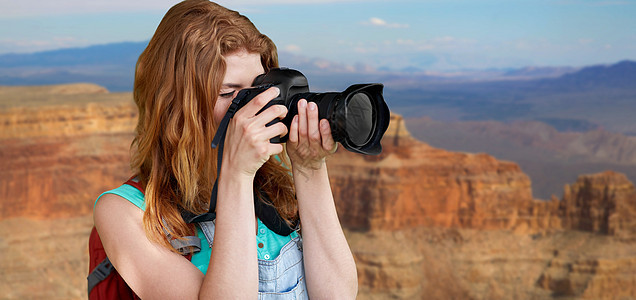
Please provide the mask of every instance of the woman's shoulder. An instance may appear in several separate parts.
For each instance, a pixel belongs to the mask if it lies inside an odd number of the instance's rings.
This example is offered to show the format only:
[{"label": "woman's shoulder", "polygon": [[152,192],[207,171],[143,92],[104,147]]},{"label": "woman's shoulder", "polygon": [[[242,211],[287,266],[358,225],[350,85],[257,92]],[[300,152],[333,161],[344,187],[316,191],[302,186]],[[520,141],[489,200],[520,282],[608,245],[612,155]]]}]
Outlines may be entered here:
[{"label": "woman's shoulder", "polygon": [[103,193],[96,199],[94,207],[97,207],[98,202],[103,201],[113,201],[110,199],[123,199],[131,203],[140,209],[145,210],[144,194],[137,188],[128,184],[124,184],[116,188]]},{"label": "woman's shoulder", "polygon": [[102,193],[96,200],[94,206],[93,215],[96,227],[100,223],[103,225],[109,224],[118,220],[128,219],[124,216],[132,216],[134,220],[137,216],[141,216],[145,206],[143,193],[134,187],[124,184],[123,185],[114,189]]}]

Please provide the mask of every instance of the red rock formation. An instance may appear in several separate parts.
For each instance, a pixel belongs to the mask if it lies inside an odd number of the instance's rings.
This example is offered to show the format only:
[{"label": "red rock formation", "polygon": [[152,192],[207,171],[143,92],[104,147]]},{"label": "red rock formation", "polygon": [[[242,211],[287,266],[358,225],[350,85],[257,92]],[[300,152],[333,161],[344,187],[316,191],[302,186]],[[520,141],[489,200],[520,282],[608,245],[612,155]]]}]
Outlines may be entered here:
[{"label": "red rock formation", "polygon": [[534,229],[558,227],[559,223],[555,215],[558,204],[532,200],[530,180],[515,163],[500,161],[486,154],[457,153],[431,147],[412,138],[408,133],[400,116],[393,115],[390,126],[383,140],[383,153],[379,156],[361,156],[340,149],[337,155],[328,160],[332,186],[343,225],[352,229],[381,230],[395,230],[419,226],[434,226],[485,229],[504,229],[523,224]]},{"label": "red rock formation", "polygon": [[633,184],[623,174],[608,171],[599,174],[585,175],[579,177],[576,183],[565,187],[561,208],[563,215],[563,223],[566,228],[609,234],[624,238],[636,237],[636,190]]}]

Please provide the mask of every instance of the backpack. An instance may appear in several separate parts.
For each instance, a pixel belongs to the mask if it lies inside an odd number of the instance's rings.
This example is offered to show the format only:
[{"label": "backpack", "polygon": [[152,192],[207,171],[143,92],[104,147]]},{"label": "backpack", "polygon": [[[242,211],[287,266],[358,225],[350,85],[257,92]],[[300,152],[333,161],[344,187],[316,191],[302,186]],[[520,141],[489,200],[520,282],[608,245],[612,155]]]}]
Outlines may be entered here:
[{"label": "backpack", "polygon": [[[88,284],[88,296],[90,300],[117,299],[129,300],[140,299],[126,283],[108,259],[96,228],[93,226],[89,239],[89,270],[91,270],[87,278]],[[171,245],[190,260],[193,252],[200,252],[201,242],[197,236],[188,236],[183,239],[170,239],[170,235],[166,232],[167,237],[170,241]],[[124,183],[139,189],[143,195],[144,189],[134,177]]]}]

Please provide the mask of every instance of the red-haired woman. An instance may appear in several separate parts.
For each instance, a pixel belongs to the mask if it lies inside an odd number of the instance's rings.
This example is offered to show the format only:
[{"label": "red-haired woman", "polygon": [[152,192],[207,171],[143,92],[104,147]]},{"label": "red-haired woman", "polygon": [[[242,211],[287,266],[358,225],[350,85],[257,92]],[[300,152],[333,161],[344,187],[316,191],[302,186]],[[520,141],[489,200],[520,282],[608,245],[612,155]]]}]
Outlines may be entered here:
[{"label": "red-haired woman", "polygon": [[[236,113],[228,127],[219,179],[215,219],[192,226],[181,217],[182,210],[196,215],[207,211],[217,172],[217,151],[210,148],[210,143],[231,101],[240,89],[250,87],[255,77],[278,65],[276,47],[268,37],[260,33],[246,17],[206,0],[187,0],[176,5],[167,12],[137,63],[133,96],[140,112],[132,149],[132,168],[146,195],[127,184],[102,194],[96,203],[94,214],[95,224],[111,262],[134,292],[142,298],[178,299],[215,298],[227,299],[248,298],[275,299],[353,299],[357,293],[357,280],[355,264],[337,216],[324,159],[336,149],[327,120],[319,120],[316,106],[303,100],[298,103],[298,113],[289,129],[281,123],[265,126],[273,119],[285,116],[287,109],[278,104],[256,114],[280,92],[273,87],[260,94]],[[255,213],[255,199],[272,206],[286,224],[297,224],[302,220],[302,238],[297,230],[283,234],[268,227]],[[203,242],[199,251],[189,260],[180,254],[170,242],[192,235],[199,236]],[[285,145],[270,143],[270,138],[289,133],[289,140]]]}]

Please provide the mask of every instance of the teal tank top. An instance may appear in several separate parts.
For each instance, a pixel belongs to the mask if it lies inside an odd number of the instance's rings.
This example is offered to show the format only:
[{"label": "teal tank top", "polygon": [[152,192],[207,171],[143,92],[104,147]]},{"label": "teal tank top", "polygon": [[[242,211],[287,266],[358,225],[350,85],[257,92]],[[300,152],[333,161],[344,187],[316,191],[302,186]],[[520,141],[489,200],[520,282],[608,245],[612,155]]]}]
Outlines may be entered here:
[{"label": "teal tank top", "polygon": [[[283,246],[293,239],[299,236],[296,230],[287,236],[281,236],[277,234],[264,225],[261,220],[257,218],[258,228],[256,238],[258,259],[263,260],[275,260],[278,256]],[[103,193],[97,198],[96,203],[104,194],[115,194],[127,200],[139,208],[145,211],[145,203],[143,193],[136,188],[127,184],[125,184],[117,188]],[[205,236],[198,225],[196,228],[196,234],[202,241],[201,250],[193,255],[191,261],[199,270],[205,274],[207,270],[211,255],[211,249]]]}]

